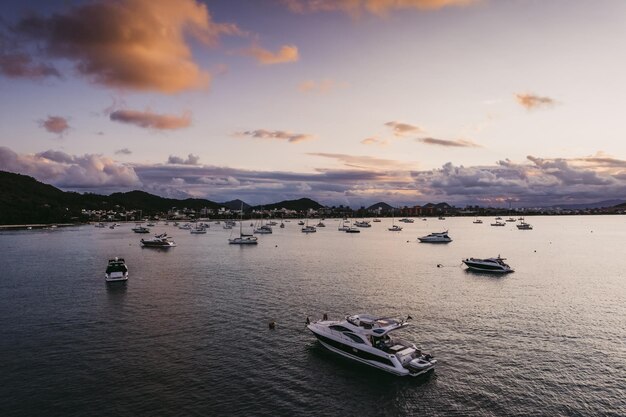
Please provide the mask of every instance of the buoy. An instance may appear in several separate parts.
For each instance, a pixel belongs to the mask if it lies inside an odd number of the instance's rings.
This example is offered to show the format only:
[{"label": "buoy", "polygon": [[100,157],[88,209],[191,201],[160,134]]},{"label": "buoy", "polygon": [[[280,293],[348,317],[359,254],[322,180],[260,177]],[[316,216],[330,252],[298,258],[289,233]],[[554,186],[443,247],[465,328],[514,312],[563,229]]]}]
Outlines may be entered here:
[{"label": "buoy", "polygon": [[276,325],[276,322],[275,321],[271,321],[270,323],[269,321],[269,329],[274,330]]},{"label": "buoy", "polygon": [[276,249],[278,246],[279,245],[275,245]]},{"label": "buoy", "polygon": [[310,323],[310,319],[308,315],[306,318],[306,324],[309,325]]},{"label": "buoy", "polygon": [[324,321],[328,321],[328,314],[326,313],[323,314],[323,319]]},{"label": "buoy", "polygon": [[443,267],[443,265],[441,264],[437,264],[438,269],[439,268]]}]

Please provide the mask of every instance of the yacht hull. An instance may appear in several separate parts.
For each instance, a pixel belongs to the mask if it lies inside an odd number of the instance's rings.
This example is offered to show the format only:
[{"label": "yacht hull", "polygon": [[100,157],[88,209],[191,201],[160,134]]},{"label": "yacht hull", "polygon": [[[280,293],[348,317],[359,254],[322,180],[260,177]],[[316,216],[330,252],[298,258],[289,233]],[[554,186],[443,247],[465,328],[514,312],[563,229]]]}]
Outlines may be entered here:
[{"label": "yacht hull", "polygon": [[387,372],[399,376],[418,376],[434,370],[434,365],[420,370],[394,366],[394,362],[389,358],[394,355],[388,355],[383,352],[380,354],[375,354],[364,349],[359,349],[341,342],[317,333],[309,328],[323,347],[331,351],[342,356]]}]

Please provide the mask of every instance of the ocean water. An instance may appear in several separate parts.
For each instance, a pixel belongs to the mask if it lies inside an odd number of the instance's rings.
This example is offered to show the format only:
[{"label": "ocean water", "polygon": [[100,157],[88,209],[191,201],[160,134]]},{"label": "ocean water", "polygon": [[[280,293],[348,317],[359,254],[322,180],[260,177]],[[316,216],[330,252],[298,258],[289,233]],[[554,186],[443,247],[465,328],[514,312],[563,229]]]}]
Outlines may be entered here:
[{"label": "ocean water", "polygon": [[[0,415],[5,416],[215,416],[238,415],[372,416],[428,415],[491,416],[626,416],[626,217],[528,217],[535,230],[519,231],[511,224],[498,228],[472,223],[472,218],[431,219],[404,225],[403,232],[389,232],[390,218],[357,235],[337,232],[337,220],[326,220],[327,228],[306,236],[294,220],[271,235],[260,235],[258,247],[227,245],[230,232],[214,224],[206,235],[193,235],[172,226],[156,226],[152,231],[169,233],[179,246],[166,251],[141,248],[129,224],[113,230],[85,226],[47,231],[1,232],[2,274],[0,281]],[[304,327],[305,317],[320,318],[324,312],[337,319],[347,314],[411,315],[414,320],[403,336],[438,358],[438,369],[426,377],[402,378],[350,361],[325,350]],[[460,262],[465,257],[489,257],[501,254],[516,271],[503,277],[467,272]],[[108,257],[125,257],[131,275],[126,285],[106,286],[103,277]],[[442,245],[417,243],[417,236],[448,229],[454,242]],[[275,331],[267,327],[272,319],[277,323]]]}]

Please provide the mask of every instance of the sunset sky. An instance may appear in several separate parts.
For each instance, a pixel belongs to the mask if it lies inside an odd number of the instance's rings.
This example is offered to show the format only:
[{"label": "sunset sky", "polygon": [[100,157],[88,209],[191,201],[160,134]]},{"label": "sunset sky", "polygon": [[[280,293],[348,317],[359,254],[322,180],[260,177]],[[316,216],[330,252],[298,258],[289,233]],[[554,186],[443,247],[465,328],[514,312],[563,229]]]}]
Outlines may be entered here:
[{"label": "sunset sky", "polygon": [[445,201],[455,204],[509,205],[530,207],[626,198],[626,2],[622,0],[182,0],[4,1],[0,7],[0,169],[29,175],[63,189],[104,193],[139,189],[169,197],[199,197],[222,201],[239,198],[254,205],[307,196],[329,205],[342,204],[355,207],[385,201],[396,206]]}]

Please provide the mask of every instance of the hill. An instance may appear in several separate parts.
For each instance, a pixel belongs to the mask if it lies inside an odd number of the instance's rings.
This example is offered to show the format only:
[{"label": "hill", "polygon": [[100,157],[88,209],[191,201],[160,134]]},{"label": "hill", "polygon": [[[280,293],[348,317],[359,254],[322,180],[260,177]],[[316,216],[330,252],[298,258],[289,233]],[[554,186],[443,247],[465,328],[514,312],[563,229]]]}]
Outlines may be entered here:
[{"label": "hill", "polygon": [[302,211],[312,209],[317,210],[323,208],[324,206],[317,202],[308,198],[302,198],[295,200],[287,200],[276,203],[266,205],[251,207],[254,209],[260,209],[271,210],[284,208],[290,210]]},{"label": "hill", "polygon": [[123,193],[114,193],[109,196],[87,193],[65,192],[51,185],[42,183],[29,176],[4,171],[0,171],[0,224],[62,223],[80,221],[82,209],[93,210],[111,210],[117,207],[129,210],[142,210],[144,215],[154,214],[165,211],[173,207],[198,210],[205,207],[215,209],[222,207],[222,205],[205,199],[189,199],[179,200],[160,197],[143,191],[134,191]]},{"label": "hill", "polygon": [[367,208],[368,211],[377,211],[379,210],[383,212],[391,211],[393,208],[392,206],[384,202],[379,202],[377,203],[372,205]]},{"label": "hill", "polygon": [[251,206],[243,201],[239,199],[235,199],[235,200],[228,201],[223,203],[221,203],[221,205],[231,210],[240,210],[242,207],[243,204],[243,210],[245,211],[249,210]]}]

